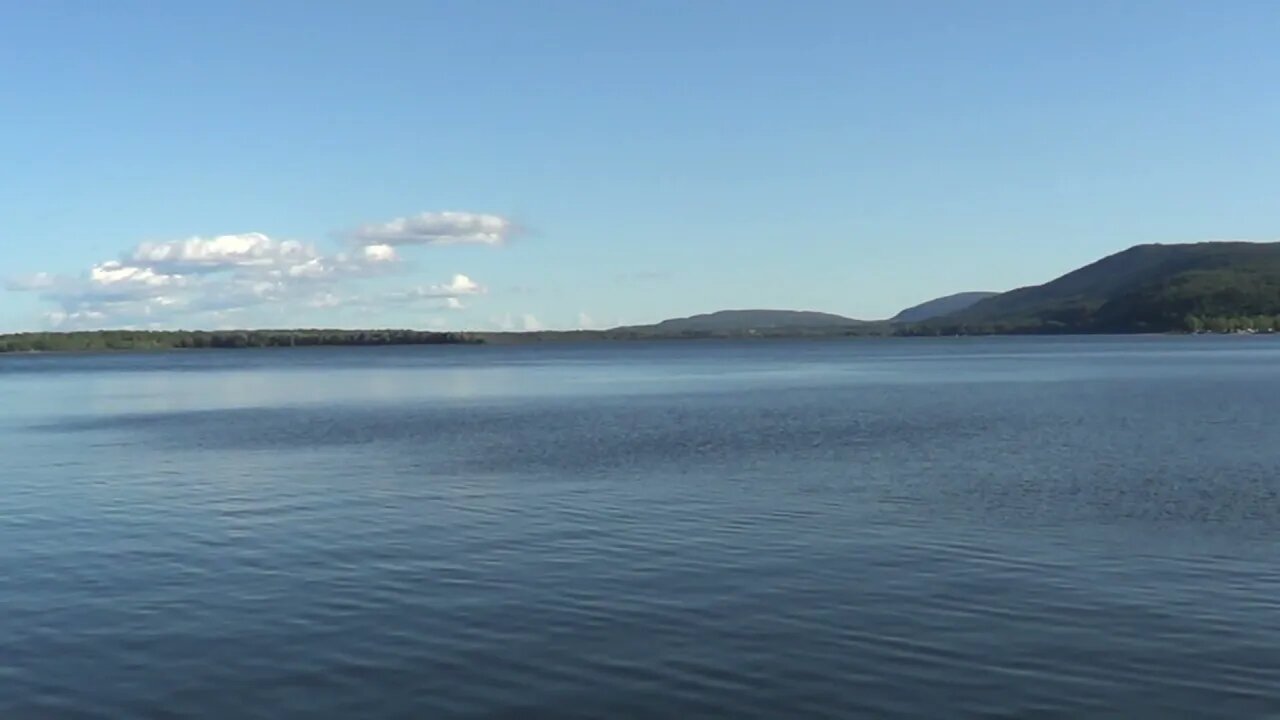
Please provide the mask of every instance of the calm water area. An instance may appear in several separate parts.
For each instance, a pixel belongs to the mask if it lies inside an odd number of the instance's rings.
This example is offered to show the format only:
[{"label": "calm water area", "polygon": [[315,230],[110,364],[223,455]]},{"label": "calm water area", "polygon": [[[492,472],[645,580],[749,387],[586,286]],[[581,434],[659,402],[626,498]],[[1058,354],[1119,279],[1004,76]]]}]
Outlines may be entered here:
[{"label": "calm water area", "polygon": [[0,719],[84,718],[1280,718],[1280,337],[1102,337],[630,343],[501,347],[351,348],[0,356]]}]

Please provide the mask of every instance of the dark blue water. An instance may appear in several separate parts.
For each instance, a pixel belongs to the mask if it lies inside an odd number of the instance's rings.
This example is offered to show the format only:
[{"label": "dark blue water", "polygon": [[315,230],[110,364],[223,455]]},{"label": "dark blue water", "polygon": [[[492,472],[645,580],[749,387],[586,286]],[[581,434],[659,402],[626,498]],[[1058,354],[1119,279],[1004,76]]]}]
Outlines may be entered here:
[{"label": "dark blue water", "polygon": [[1280,338],[1098,339],[619,344],[517,348],[441,347],[202,352],[138,355],[0,357],[0,718],[789,718],[1252,718],[1280,716]]}]

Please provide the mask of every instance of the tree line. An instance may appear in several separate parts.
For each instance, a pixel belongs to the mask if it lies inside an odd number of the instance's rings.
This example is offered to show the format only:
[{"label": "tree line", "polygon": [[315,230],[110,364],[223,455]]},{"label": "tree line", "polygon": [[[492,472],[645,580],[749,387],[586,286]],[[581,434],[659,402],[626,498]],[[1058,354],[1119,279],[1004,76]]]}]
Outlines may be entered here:
[{"label": "tree line", "polygon": [[1212,333],[1254,332],[1267,333],[1272,333],[1280,330],[1280,315],[1273,316],[1269,315],[1214,317],[1205,317],[1189,314],[1183,319],[1183,329],[1188,332],[1199,333],[1205,332]]},{"label": "tree line", "polygon": [[919,323],[895,327],[894,334],[901,336],[1007,335],[1174,333],[1198,333],[1219,334],[1242,333],[1280,333],[1280,315],[1232,316],[1218,316],[1204,317],[1190,313],[1176,321],[1137,322],[1123,325],[1108,325],[1097,323],[1072,323],[1050,320],[1029,320],[1018,322]]},{"label": "tree line", "polygon": [[219,349],[284,347],[467,344],[480,343],[481,339],[462,333],[403,330],[346,330],[299,329],[295,330],[177,331],[143,331],[121,330],[69,332],[41,332],[0,335],[0,352],[76,352],[126,350]]}]

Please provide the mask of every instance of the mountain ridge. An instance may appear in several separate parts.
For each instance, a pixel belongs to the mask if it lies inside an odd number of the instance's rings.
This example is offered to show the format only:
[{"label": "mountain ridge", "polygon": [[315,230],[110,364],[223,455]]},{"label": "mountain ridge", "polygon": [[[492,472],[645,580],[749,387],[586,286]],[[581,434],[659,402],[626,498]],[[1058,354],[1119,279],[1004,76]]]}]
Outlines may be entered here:
[{"label": "mountain ridge", "polygon": [[919,322],[961,311],[980,301],[1001,294],[997,292],[985,291],[970,291],[943,296],[906,308],[891,318],[889,322],[900,323]]},{"label": "mountain ridge", "polygon": [[612,329],[615,331],[649,331],[659,333],[710,332],[743,332],[773,330],[855,327],[867,324],[866,322],[831,313],[807,310],[731,309],[668,319],[648,325],[626,326]]},{"label": "mountain ridge", "polygon": [[1280,316],[1280,243],[1223,242],[1179,244],[1143,244],[1109,255],[1042,284],[1019,288],[980,301],[965,309],[922,323],[925,329],[950,332],[1114,332],[1121,333],[1205,330],[1207,322],[1225,326],[1242,324],[1244,318],[1266,325],[1259,318]]}]

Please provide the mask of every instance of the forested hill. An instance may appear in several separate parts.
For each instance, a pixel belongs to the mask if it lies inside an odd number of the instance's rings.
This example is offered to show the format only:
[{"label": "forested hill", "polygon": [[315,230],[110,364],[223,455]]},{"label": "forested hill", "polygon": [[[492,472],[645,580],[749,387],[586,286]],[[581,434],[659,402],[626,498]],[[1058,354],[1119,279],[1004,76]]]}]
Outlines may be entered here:
[{"label": "forested hill", "polygon": [[906,323],[919,322],[965,310],[980,301],[994,296],[999,293],[975,291],[958,293],[934,299],[903,310],[893,317],[890,322],[897,323]]},{"label": "forested hill", "polygon": [[430,332],[407,330],[307,330],[199,331],[131,331],[127,330],[31,333],[0,335],[0,352],[82,352],[120,350],[164,350],[168,349],[392,345],[427,344],[455,344],[481,342],[467,334]]},{"label": "forested hill", "polygon": [[665,320],[654,325],[619,328],[615,330],[651,333],[657,335],[672,335],[691,332],[730,333],[757,331],[777,331],[809,329],[851,328],[866,324],[861,321],[830,313],[810,311],[749,309],[751,310],[727,310],[681,318]]},{"label": "forested hill", "polygon": [[1280,243],[1219,242],[1178,245],[1143,245],[1112,255],[1044,284],[1010,291],[981,301],[964,310],[914,326],[907,332],[923,334],[1044,332],[1137,332],[1271,330],[1280,322]]}]

